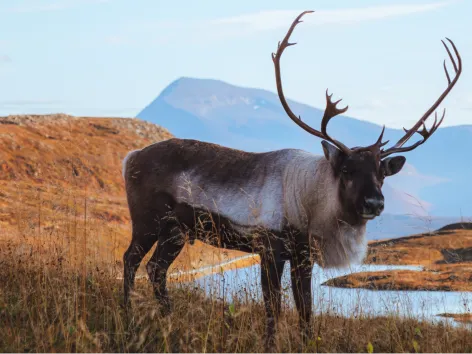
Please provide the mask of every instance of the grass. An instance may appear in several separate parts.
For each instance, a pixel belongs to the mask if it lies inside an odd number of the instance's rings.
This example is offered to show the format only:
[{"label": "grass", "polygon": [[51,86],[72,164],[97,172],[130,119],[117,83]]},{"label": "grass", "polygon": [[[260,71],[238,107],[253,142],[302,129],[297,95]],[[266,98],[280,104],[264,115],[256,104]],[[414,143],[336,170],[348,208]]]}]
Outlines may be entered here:
[{"label": "grass", "polygon": [[[0,347],[1,352],[168,352],[174,350],[185,352],[259,352],[263,350],[264,317],[263,306],[258,302],[235,303],[223,305],[222,300],[207,298],[199,290],[185,286],[171,290],[175,309],[170,317],[161,317],[148,282],[138,282],[133,299],[133,311],[127,314],[120,306],[122,298],[121,282],[116,280],[116,274],[91,265],[85,273],[81,270],[65,269],[52,259],[18,258],[6,256],[14,249],[2,247],[2,264],[0,268],[0,279],[2,286],[0,297],[0,324],[1,328]],[[347,318],[329,315],[315,317],[315,340],[306,347],[302,347],[297,329],[298,318],[293,310],[285,308],[278,328],[277,347],[280,352],[306,351],[329,352],[367,352],[370,348],[376,352],[470,352],[472,348],[472,337],[467,329],[391,317],[371,318]]]}]

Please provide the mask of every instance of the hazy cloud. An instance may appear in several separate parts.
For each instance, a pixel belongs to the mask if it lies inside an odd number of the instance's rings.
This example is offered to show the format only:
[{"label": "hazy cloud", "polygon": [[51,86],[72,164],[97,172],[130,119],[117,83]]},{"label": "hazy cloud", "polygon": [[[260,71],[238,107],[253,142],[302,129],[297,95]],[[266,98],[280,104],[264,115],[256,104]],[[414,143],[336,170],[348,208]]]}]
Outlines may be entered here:
[{"label": "hazy cloud", "polygon": [[0,107],[5,108],[31,107],[42,106],[57,105],[62,103],[61,101],[47,100],[9,100],[5,101],[0,101]]},{"label": "hazy cloud", "polygon": [[40,12],[45,12],[62,10],[72,8],[78,6],[89,4],[98,3],[105,3],[111,0],[78,0],[44,1],[36,0],[34,1],[29,1],[19,6],[11,7],[6,9],[7,12],[19,13]]},{"label": "hazy cloud", "polygon": [[[271,10],[203,21],[191,21],[169,20],[156,23],[137,23],[130,26],[125,34],[134,36],[142,40],[142,33],[157,33],[156,37],[151,39],[151,43],[161,44],[185,34],[186,41],[202,43],[217,40],[250,36],[256,32],[286,29],[287,23],[292,22],[295,17],[304,10],[293,10]],[[339,24],[352,24],[391,17],[395,17],[436,10],[461,0],[448,0],[450,1],[433,2],[422,4],[410,4],[386,5],[329,10],[316,10],[316,16],[306,16],[303,21],[305,22],[304,26]],[[128,44],[137,42],[137,39],[132,41],[115,41],[115,44]],[[104,40],[109,43],[110,38]],[[115,37],[122,37],[121,34]]]},{"label": "hazy cloud", "polygon": [[0,63],[8,63],[12,62],[12,60],[10,56],[6,55],[0,55]]},{"label": "hazy cloud", "polygon": [[[423,4],[406,4],[377,6],[373,7],[355,8],[332,10],[320,10],[315,12],[319,15],[315,17],[306,16],[303,21],[308,25],[345,24],[349,24],[362,22],[390,17],[401,16],[417,13],[431,11],[451,4],[454,1],[446,1]],[[241,25],[249,28],[253,31],[274,30],[274,29],[285,28],[288,21],[292,21],[303,10],[272,10],[238,16],[223,18],[211,21],[212,24],[219,25]]]},{"label": "hazy cloud", "polygon": [[109,36],[105,38],[105,42],[109,44],[116,45],[120,45],[131,44],[135,42],[135,41],[131,39],[127,36],[121,36],[115,35],[113,36]]}]

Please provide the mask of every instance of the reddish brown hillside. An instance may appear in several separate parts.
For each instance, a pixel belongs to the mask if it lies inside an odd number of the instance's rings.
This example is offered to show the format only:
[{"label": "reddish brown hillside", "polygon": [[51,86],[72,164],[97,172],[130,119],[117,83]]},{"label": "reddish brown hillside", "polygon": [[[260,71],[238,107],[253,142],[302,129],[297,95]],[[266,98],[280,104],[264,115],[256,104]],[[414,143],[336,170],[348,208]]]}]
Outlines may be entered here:
[{"label": "reddish brown hillside", "polygon": [[399,238],[381,241],[373,241],[369,243],[369,248],[367,258],[364,262],[374,264],[393,264],[400,265],[405,264],[430,266],[434,265],[469,262],[472,261],[472,231],[464,228],[460,224],[454,229],[442,229],[430,234],[422,234],[407,236]]},{"label": "reddish brown hillside", "polygon": [[472,291],[472,232],[470,228],[465,228],[466,224],[459,224],[455,225],[449,225],[431,234],[420,234],[394,239],[369,243],[369,250],[365,262],[371,264],[408,265],[419,265],[424,266],[424,271],[404,270],[398,270],[354,273],[329,280],[324,284],[339,287],[376,289],[381,290],[431,290],[454,291]]},{"label": "reddish brown hillside", "polygon": [[[25,254],[33,252],[49,253],[53,249],[61,262],[82,258],[85,251],[88,259],[111,260],[119,264],[124,251],[129,243],[130,233],[129,217],[121,172],[121,162],[127,152],[172,137],[166,129],[137,119],[75,117],[61,114],[51,115],[29,115],[0,117],[0,225],[2,246],[9,244],[14,254]],[[187,246],[176,263],[184,268],[195,267],[218,261],[222,256],[222,252],[198,243],[191,247]],[[233,252],[230,256],[242,255]]]},{"label": "reddish brown hillside", "polygon": [[86,118],[63,115],[48,115],[46,116],[11,116],[0,118],[0,158],[1,164],[0,181],[20,181],[38,184],[46,183],[51,185],[81,188],[87,187],[91,190],[121,195],[123,190],[123,182],[121,177],[120,162],[128,150],[142,147],[148,144],[173,137],[166,129],[135,119],[109,118]]}]

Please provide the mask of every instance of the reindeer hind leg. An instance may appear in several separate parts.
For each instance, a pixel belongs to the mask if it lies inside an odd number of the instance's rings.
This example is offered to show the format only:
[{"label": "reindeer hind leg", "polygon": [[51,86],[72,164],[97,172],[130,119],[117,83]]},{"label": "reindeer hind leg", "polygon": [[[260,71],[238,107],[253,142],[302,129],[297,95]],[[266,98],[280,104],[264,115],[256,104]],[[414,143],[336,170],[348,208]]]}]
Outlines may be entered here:
[{"label": "reindeer hind leg", "polygon": [[142,260],[152,247],[157,240],[158,236],[158,226],[154,224],[155,228],[147,229],[148,231],[137,225],[133,225],[133,234],[131,244],[123,256],[124,270],[123,282],[124,292],[124,303],[125,307],[129,307],[130,303],[130,293],[134,287],[136,272]]},{"label": "reindeer hind leg", "polygon": [[184,236],[180,228],[175,225],[169,225],[168,229],[162,232],[158,240],[158,244],[151,258],[146,266],[149,278],[153,286],[155,296],[161,306],[162,314],[169,314],[171,310],[171,303],[166,286],[167,284],[167,272],[170,266],[180,253],[184,245]]}]

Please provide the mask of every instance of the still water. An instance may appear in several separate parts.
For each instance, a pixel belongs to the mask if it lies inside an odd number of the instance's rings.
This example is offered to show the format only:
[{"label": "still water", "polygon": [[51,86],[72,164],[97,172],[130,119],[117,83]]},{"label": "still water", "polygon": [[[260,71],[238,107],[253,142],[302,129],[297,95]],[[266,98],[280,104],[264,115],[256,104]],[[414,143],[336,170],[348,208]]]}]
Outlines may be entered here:
[{"label": "still water", "polygon": [[[458,313],[469,312],[472,304],[472,292],[417,291],[381,291],[362,289],[350,289],[329,287],[320,284],[331,278],[357,272],[392,270],[400,269],[419,270],[423,268],[417,266],[357,265],[346,269],[324,270],[316,265],[313,270],[312,288],[314,301],[314,312],[319,313],[339,314],[345,316],[374,315],[382,315],[393,314],[401,316],[434,321],[443,320],[437,314],[447,312]],[[183,284],[195,286],[205,291],[207,295],[217,299],[225,296],[225,301],[230,301],[234,298],[250,301],[260,301],[261,297],[260,276],[260,266],[258,264],[250,267],[226,271],[222,273],[211,274],[198,279],[191,283]],[[286,264],[282,279],[284,305],[294,306],[290,285],[289,264]]]}]

